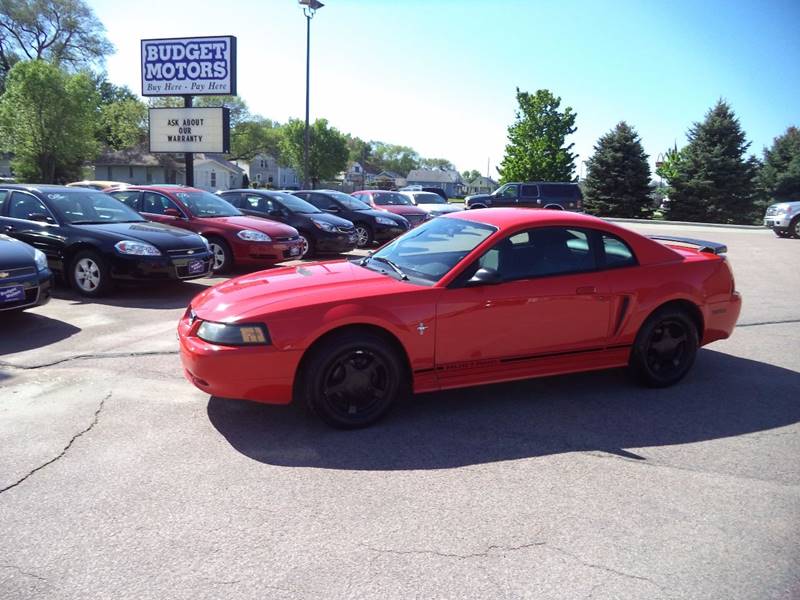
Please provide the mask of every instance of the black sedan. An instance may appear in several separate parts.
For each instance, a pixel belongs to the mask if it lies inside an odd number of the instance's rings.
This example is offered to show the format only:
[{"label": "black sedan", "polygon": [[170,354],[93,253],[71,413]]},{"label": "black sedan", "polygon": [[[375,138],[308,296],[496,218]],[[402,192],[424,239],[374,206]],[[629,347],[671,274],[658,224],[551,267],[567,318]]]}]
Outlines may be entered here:
[{"label": "black sedan", "polygon": [[254,189],[238,189],[218,193],[220,196],[247,215],[266,218],[284,223],[298,229],[304,244],[304,256],[309,258],[317,253],[339,253],[351,251],[356,247],[358,238],[353,223],[345,219],[322,211],[313,205],[298,197],[288,193]]},{"label": "black sedan", "polygon": [[49,301],[52,282],[52,273],[48,267],[47,259],[44,253],[28,245],[8,236],[0,235],[0,312],[25,309],[45,304]]},{"label": "black sedan", "polygon": [[82,295],[99,296],[109,290],[114,280],[146,280],[191,279],[209,275],[211,268],[211,253],[203,237],[181,229],[147,221],[135,211],[109,195],[89,189],[42,185],[0,185],[0,232],[27,243],[43,252],[51,269],[60,275]]},{"label": "black sedan", "polygon": [[390,240],[410,229],[410,222],[403,217],[386,211],[374,209],[360,200],[341,192],[331,190],[293,191],[294,195],[307,201],[319,209],[351,221],[355,226],[358,238],[357,243],[360,248],[370,245],[375,241],[382,242]]}]

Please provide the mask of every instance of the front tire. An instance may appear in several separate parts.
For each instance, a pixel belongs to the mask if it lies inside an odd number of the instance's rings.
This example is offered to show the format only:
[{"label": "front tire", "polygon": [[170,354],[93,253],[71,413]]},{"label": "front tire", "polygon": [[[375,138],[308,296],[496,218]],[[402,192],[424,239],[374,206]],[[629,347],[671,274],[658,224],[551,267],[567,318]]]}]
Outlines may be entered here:
[{"label": "front tire", "polygon": [[212,253],[212,273],[226,273],[233,265],[233,253],[229,246],[223,239],[215,237],[208,237],[209,247]]},{"label": "front tire", "polygon": [[312,258],[315,254],[315,248],[314,241],[306,232],[301,232],[300,235],[301,241],[303,245],[303,253],[301,258]]},{"label": "front tire", "polygon": [[790,236],[796,239],[800,239],[800,217],[795,217],[791,222],[789,229]]},{"label": "front tire", "polygon": [[677,308],[668,307],[657,311],[648,318],[639,330],[630,356],[629,367],[637,380],[648,387],[665,387],[675,384],[687,374],[694,362],[699,344],[699,337],[696,325],[686,312]]},{"label": "front tire", "polygon": [[82,295],[89,297],[99,297],[108,292],[111,287],[110,269],[106,261],[96,251],[86,250],[77,253],[73,259],[69,271],[69,284]]},{"label": "front tire", "polygon": [[297,380],[299,397],[318,417],[331,427],[342,429],[354,429],[366,427],[376,422],[387,413],[400,396],[403,389],[404,365],[397,352],[382,338],[374,334],[361,332],[344,332],[330,337],[312,350]]},{"label": "front tire", "polygon": [[357,237],[357,247],[362,248],[371,245],[373,241],[374,237],[371,228],[367,225],[362,223],[358,223],[355,225],[355,229]]}]

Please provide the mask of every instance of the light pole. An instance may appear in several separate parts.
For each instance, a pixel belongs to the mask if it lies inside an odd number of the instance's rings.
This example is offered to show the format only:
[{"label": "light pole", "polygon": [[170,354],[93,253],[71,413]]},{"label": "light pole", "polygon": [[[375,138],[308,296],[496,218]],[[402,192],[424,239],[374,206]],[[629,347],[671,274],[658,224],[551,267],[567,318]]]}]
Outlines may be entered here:
[{"label": "light pole", "polygon": [[306,67],[306,91],[305,114],[304,147],[304,177],[303,188],[309,189],[309,178],[308,174],[309,158],[309,102],[310,68],[310,23],[316,11],[325,5],[317,0],[298,0],[298,3],[303,7],[303,11],[307,21],[307,44]]}]

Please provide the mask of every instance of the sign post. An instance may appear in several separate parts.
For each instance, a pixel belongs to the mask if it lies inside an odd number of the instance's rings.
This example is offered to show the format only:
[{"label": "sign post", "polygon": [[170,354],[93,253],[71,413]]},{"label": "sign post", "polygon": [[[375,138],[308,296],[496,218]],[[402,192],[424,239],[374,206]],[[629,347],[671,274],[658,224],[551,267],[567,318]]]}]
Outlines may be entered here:
[{"label": "sign post", "polygon": [[[182,96],[184,101],[184,108],[164,109],[150,109],[150,152],[184,152],[186,173],[185,180],[187,186],[194,186],[194,152],[229,152],[229,110],[223,108],[193,109],[193,95],[236,95],[236,38],[232,36],[211,37],[156,39],[141,40],[142,96]],[[153,111],[175,110],[171,117]],[[217,111],[199,117],[197,111]],[[155,114],[159,118],[154,125]]]}]

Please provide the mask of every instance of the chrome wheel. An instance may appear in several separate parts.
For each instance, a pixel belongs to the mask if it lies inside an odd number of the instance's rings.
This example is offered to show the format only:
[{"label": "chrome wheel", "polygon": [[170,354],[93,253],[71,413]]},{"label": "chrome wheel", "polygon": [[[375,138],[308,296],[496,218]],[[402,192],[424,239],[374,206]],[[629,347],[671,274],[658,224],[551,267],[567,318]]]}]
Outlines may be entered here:
[{"label": "chrome wheel", "polygon": [[364,247],[369,243],[370,239],[370,233],[368,229],[364,226],[358,225],[355,229],[357,237],[357,245],[360,247]]},{"label": "chrome wheel", "polygon": [[82,258],[75,264],[74,271],[74,278],[76,283],[81,290],[85,292],[95,292],[100,285],[102,276],[100,267],[92,258]]},{"label": "chrome wheel", "polygon": [[226,261],[226,255],[225,248],[218,244],[214,242],[210,242],[209,247],[213,255],[212,270],[217,271],[221,269],[224,265]]},{"label": "chrome wheel", "polygon": [[301,235],[300,238],[302,246],[302,251],[301,256],[305,256],[308,252],[310,247],[308,239],[305,236]]},{"label": "chrome wheel", "polygon": [[791,230],[794,238],[800,238],[800,218],[796,218],[793,223],[792,226],[792,230]]}]

